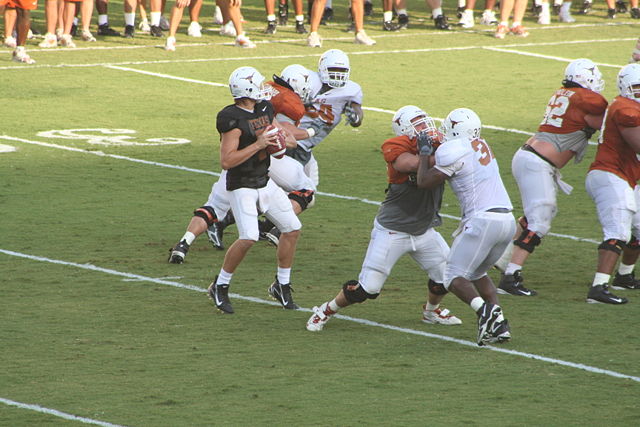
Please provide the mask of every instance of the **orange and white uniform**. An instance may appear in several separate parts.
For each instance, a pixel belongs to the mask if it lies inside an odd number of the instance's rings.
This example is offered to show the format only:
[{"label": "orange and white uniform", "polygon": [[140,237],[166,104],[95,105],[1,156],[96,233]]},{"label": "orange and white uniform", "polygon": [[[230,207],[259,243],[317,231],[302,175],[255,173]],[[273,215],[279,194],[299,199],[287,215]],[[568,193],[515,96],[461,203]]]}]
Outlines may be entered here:
[{"label": "orange and white uniform", "polygon": [[632,235],[640,238],[640,188],[638,184],[640,177],[640,156],[624,139],[620,129],[640,126],[640,103],[621,96],[617,96],[606,111],[605,121],[595,160],[591,165],[586,181],[587,191],[596,204],[599,219],[603,229],[604,240],[616,239],[624,241],[629,241]]},{"label": "orange and white uniform", "polygon": [[598,93],[588,89],[562,87],[553,94],[547,105],[544,117],[535,135],[520,149],[516,152],[512,160],[512,172],[520,191],[524,212],[528,222],[528,229],[541,237],[548,234],[553,219],[557,213],[557,188],[568,194],[572,191],[572,187],[561,180],[560,170],[573,157],[576,163],[582,160],[587,148],[589,138],[594,130],[589,129],[585,118],[587,115],[602,116],[607,108],[607,100]]},{"label": "orange and white uniform", "polygon": [[35,10],[38,5],[38,0],[0,0],[0,6],[4,6],[8,8],[16,8],[26,10]]}]

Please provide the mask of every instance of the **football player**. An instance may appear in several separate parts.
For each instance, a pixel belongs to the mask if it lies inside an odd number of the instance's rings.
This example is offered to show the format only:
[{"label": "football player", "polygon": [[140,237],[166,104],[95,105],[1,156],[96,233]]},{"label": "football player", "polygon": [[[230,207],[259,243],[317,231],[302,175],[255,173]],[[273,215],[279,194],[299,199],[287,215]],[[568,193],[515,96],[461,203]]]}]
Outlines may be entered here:
[{"label": "football player", "polygon": [[551,223],[557,212],[557,187],[568,195],[572,188],[561,180],[560,170],[573,158],[577,164],[583,158],[591,135],[601,127],[607,102],[600,92],[605,88],[599,68],[589,59],[577,59],[569,64],[565,70],[562,85],[551,97],[547,105],[544,117],[536,133],[515,154],[512,161],[512,173],[520,190],[525,217],[521,222],[524,228],[507,249],[512,251],[509,264],[500,266],[504,271],[498,289],[498,293],[522,296],[534,296],[536,292],[523,286],[522,267],[527,259],[550,229]]},{"label": "football player", "polygon": [[331,317],[341,308],[378,297],[392,268],[403,255],[409,254],[428,275],[428,302],[423,308],[423,322],[456,326],[462,321],[438,306],[447,292],[443,285],[445,262],[449,249],[444,239],[434,228],[442,223],[438,211],[442,202],[443,184],[429,190],[416,188],[416,175],[419,159],[416,139],[430,134],[434,136],[437,132],[432,119],[422,109],[409,105],[398,109],[392,120],[392,127],[396,136],[382,143],[382,152],[387,165],[388,185],[385,198],[374,220],[371,238],[358,279],[347,281],[334,299],[313,308],[313,314],[307,322],[307,331],[320,331]]},{"label": "football player", "polygon": [[608,284],[616,263],[622,252],[622,259],[611,287],[615,289],[640,289],[640,281],[634,278],[633,269],[640,253],[640,189],[637,184],[640,179],[640,64],[629,64],[622,68],[617,76],[619,94],[609,106],[605,114],[605,119],[595,159],[591,166],[586,178],[586,190],[596,205],[598,216],[604,235],[604,240],[598,247],[598,262],[595,276],[587,296],[587,302],[594,303],[625,304],[629,300],[609,293]]},{"label": "football player", "polygon": [[[28,34],[31,24],[31,10],[37,9],[37,1],[25,0],[0,0],[0,6],[4,6],[5,14],[14,16],[15,27],[17,34],[15,41],[15,45],[11,46],[15,48],[12,55],[12,60],[18,62],[26,64],[35,64],[36,61],[31,58],[27,53],[25,47]],[[8,31],[11,35],[11,29],[14,25],[8,25]],[[7,38],[4,42],[7,43]]]},{"label": "football player", "polygon": [[[419,138],[420,154],[417,182],[419,188],[436,188],[447,180],[460,203],[462,218],[446,262],[444,277],[444,288],[452,292],[471,307],[478,314],[478,345],[503,342],[511,338],[509,326],[498,303],[496,289],[487,272],[505,250],[515,232],[516,226],[512,212],[512,205],[499,173],[498,163],[486,141],[480,137],[481,125],[479,117],[471,109],[459,108],[451,112],[445,119],[442,126],[444,141],[438,149],[434,150],[434,141],[428,138]],[[435,165],[431,166],[431,156],[435,151]]]},{"label": "football player", "polygon": [[[228,293],[233,274],[259,236],[257,217],[261,212],[279,227],[282,233],[277,251],[277,272],[275,280],[268,289],[268,293],[286,309],[298,309],[291,295],[290,274],[301,224],[294,212],[285,192],[267,177],[271,157],[265,150],[270,145],[276,145],[277,135],[267,136],[264,131],[270,124],[277,125],[272,105],[265,100],[266,92],[264,78],[254,67],[240,67],[232,72],[229,81],[229,88],[235,102],[222,110],[217,114],[216,127],[221,137],[220,160],[222,168],[226,170],[226,187],[232,212],[238,228],[239,238],[227,249],[221,269],[208,289],[208,294],[220,311],[227,314],[234,313]],[[287,143],[295,143],[293,137],[287,134]]]},{"label": "football player", "polygon": [[[305,111],[303,102],[309,102],[313,95],[310,76],[312,72],[301,65],[295,64],[287,67],[283,70],[280,77],[274,75],[274,81],[267,83],[270,100],[279,125],[296,139],[307,138],[313,133],[296,127]],[[223,171],[218,181],[213,184],[208,200],[203,206],[195,210],[186,232],[175,247],[170,250],[169,263],[183,263],[189,249],[197,237],[206,232],[212,244],[220,250],[225,249],[222,240],[223,230],[229,225],[235,222],[230,210],[229,194],[226,188],[227,171]],[[271,158],[268,176],[287,192],[295,213],[298,214],[313,205],[315,185],[305,173],[301,164],[290,157],[286,156],[280,159]],[[277,246],[280,233],[272,230],[275,225],[269,221],[261,224],[260,237],[265,237]]]}]

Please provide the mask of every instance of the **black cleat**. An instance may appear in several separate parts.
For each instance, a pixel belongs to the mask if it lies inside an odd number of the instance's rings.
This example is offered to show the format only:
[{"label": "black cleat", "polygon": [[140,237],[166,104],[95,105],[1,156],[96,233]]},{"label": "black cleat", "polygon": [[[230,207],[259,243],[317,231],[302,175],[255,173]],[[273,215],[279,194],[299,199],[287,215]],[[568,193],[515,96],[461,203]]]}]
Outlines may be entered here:
[{"label": "black cleat", "polygon": [[518,296],[534,296],[538,293],[534,290],[528,289],[523,286],[523,279],[520,270],[516,270],[513,275],[501,274],[501,280],[497,289],[498,294],[508,294]]},{"label": "black cleat", "polygon": [[72,24],[70,31],[70,35],[73,37],[76,37],[77,35],[77,26],[76,24]]},{"label": "black cleat", "polygon": [[531,8],[531,12],[536,18],[540,16],[542,10],[542,6],[540,5],[538,5],[534,2],[533,1]]},{"label": "black cleat", "polygon": [[590,13],[592,10],[592,1],[584,1],[581,8],[578,13],[582,15],[586,15]]},{"label": "black cleat", "polygon": [[233,314],[234,310],[230,302],[228,294],[229,285],[216,285],[218,275],[214,280],[210,285],[208,289],[208,295],[211,299],[219,311],[225,314]]},{"label": "black cleat", "polygon": [[265,239],[271,244],[276,247],[279,245],[279,239],[281,235],[280,231],[277,227],[273,227],[273,228],[264,234]]},{"label": "black cleat", "polygon": [[151,26],[150,27],[150,35],[153,37],[163,37],[163,33],[161,28],[160,27],[160,26],[153,25]]},{"label": "black cleat", "polygon": [[332,21],[333,17],[333,9],[331,8],[325,8],[323,12],[323,15],[321,19],[321,25],[327,25],[328,22]]},{"label": "black cleat", "polygon": [[502,315],[502,311],[500,306],[488,303],[484,303],[477,313],[478,315],[478,330],[477,343],[479,346],[483,346],[491,342],[492,334],[496,332],[499,325],[495,323],[500,321],[501,316],[503,322],[505,321]]},{"label": "black cleat", "polygon": [[291,293],[293,290],[290,284],[280,284],[276,276],[276,280],[272,283],[268,289],[268,292],[271,297],[276,300],[282,305],[284,309],[288,309],[295,310],[299,308],[299,307],[293,300]]},{"label": "black cleat", "polygon": [[615,19],[616,17],[616,9],[608,9],[607,15],[607,19]]},{"label": "black cleat", "polygon": [[612,283],[611,288],[617,290],[640,290],[640,280],[636,279],[633,272],[632,273],[623,275],[618,274],[617,272]]},{"label": "black cleat", "polygon": [[118,37],[122,34],[121,33],[111,28],[108,23],[104,23],[106,24],[99,25],[97,34],[101,36],[109,36]]},{"label": "black cleat", "polygon": [[264,32],[266,34],[275,34],[277,30],[276,29],[277,25],[275,20],[271,21],[268,21],[268,23],[267,27]]},{"label": "black cleat", "polygon": [[185,240],[181,240],[174,248],[169,248],[169,253],[168,262],[175,264],[180,264],[184,263],[184,260],[189,249],[190,245],[187,244]]},{"label": "black cleat", "polygon": [[438,15],[435,19],[434,17],[435,28],[441,30],[450,30],[450,26],[448,23],[447,17],[444,15]]},{"label": "black cleat", "polygon": [[466,6],[458,6],[457,8],[456,15],[459,20],[462,17],[463,13],[466,9]]},{"label": "black cleat", "polygon": [[134,36],[135,31],[134,30],[134,26],[130,25],[126,25],[124,31],[124,37],[127,38],[133,38]]},{"label": "black cleat", "polygon": [[218,221],[209,226],[206,231],[208,239],[216,249],[221,250],[225,249],[223,241],[223,230]]},{"label": "black cleat", "polygon": [[617,305],[624,304],[628,302],[627,298],[618,297],[611,293],[608,289],[608,284],[600,284],[602,285],[591,286],[588,293],[586,301],[588,303],[604,303]]},{"label": "black cleat", "polygon": [[631,8],[630,13],[631,18],[634,19],[640,19],[640,8],[636,8]]},{"label": "black cleat", "polygon": [[383,24],[383,31],[396,31],[400,30],[400,29],[399,25],[391,21],[384,21]]},{"label": "black cleat", "polygon": [[496,343],[502,343],[511,340],[510,327],[506,319],[502,318],[502,320],[496,320],[493,324],[492,331],[490,331],[488,338],[486,342],[491,344]]},{"label": "black cleat", "polygon": [[552,8],[552,11],[553,15],[559,15],[561,7],[561,4],[554,4]]},{"label": "black cleat", "polygon": [[303,21],[296,21],[295,28],[296,33],[300,34],[304,34],[308,32],[307,31],[304,25]]},{"label": "black cleat", "polygon": [[373,14],[373,6],[371,2],[365,2],[364,5],[364,16],[371,17]]},{"label": "black cleat", "polygon": [[398,16],[398,23],[399,29],[407,29],[409,24],[409,19],[408,15],[404,14],[402,14]]},{"label": "black cleat", "polygon": [[617,12],[620,13],[626,13],[628,10],[626,4],[623,0],[619,0],[615,2],[615,7]]},{"label": "black cleat", "polygon": [[282,26],[286,26],[288,21],[288,3],[279,3],[278,8],[278,24]]}]

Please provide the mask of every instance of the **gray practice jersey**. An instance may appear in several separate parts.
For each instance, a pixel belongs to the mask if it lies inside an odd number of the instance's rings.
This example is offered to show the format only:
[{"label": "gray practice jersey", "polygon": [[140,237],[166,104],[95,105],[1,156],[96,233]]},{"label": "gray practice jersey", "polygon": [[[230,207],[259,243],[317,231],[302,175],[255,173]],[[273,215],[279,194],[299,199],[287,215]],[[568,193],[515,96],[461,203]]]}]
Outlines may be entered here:
[{"label": "gray practice jersey", "polygon": [[401,184],[389,184],[386,196],[378,212],[376,219],[385,228],[418,236],[425,233],[427,229],[441,225],[442,221],[438,213],[441,206],[444,184],[430,190],[417,188],[413,182],[408,181]]}]

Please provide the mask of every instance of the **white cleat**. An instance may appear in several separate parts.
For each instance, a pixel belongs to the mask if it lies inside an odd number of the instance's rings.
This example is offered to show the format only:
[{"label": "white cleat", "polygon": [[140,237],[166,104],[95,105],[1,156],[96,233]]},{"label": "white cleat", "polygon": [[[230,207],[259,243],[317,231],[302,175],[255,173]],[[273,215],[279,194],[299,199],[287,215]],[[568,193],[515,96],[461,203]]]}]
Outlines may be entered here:
[{"label": "white cleat", "polygon": [[96,42],[96,39],[89,30],[82,30],[82,32],[81,37],[83,41],[88,42]]},{"label": "white cleat", "polygon": [[220,33],[220,35],[227,36],[236,37],[237,33],[232,21],[230,21],[225,24],[221,26]]},{"label": "white cleat", "polygon": [[462,14],[459,23],[460,24],[462,28],[468,29],[473,28],[475,24],[474,21],[473,11],[468,9],[466,9]]},{"label": "white cleat", "polygon": [[237,47],[246,48],[257,48],[256,44],[251,41],[248,37],[244,35],[241,35],[236,38],[235,42],[235,46]]},{"label": "white cleat", "polygon": [[426,310],[426,305],[423,305],[423,313],[422,322],[430,324],[455,325],[463,324],[461,320],[455,316],[451,314],[449,310],[445,308],[438,308],[432,311],[430,310]]},{"label": "white cleat", "polygon": [[322,45],[322,41],[318,33],[316,32],[311,32],[308,37],[307,40],[307,45],[310,47],[321,47]]},{"label": "white cleat", "polygon": [[38,45],[39,47],[44,48],[50,48],[57,47],[58,43],[56,35],[51,33],[46,33],[43,40]]},{"label": "white cleat", "polygon": [[189,25],[187,32],[188,36],[197,38],[202,37],[202,32],[201,34],[202,27],[198,22],[194,21],[192,21]]},{"label": "white cleat", "polygon": [[484,11],[480,22],[481,25],[487,25],[489,26],[498,24],[498,21],[493,11]]},{"label": "white cleat", "polygon": [[36,61],[31,58],[26,52],[23,46],[20,48],[16,48],[12,55],[12,59],[13,61],[25,64],[31,65],[36,63]]},{"label": "white cleat", "polygon": [[68,34],[63,34],[60,40],[60,46],[71,48],[76,48],[76,45],[72,39],[72,36]]},{"label": "white cleat", "polygon": [[215,8],[214,19],[214,23],[220,25],[224,24],[223,23],[223,16],[221,10],[219,6],[216,6]]},{"label": "white cleat", "polygon": [[324,302],[320,307],[314,306],[312,310],[314,314],[311,316],[307,322],[306,327],[307,330],[313,332],[317,332],[322,330],[324,326],[330,319],[333,315],[327,315],[324,313],[328,306],[328,302]]},{"label": "white cleat", "polygon": [[164,49],[167,51],[174,52],[176,49],[176,41],[175,37],[171,36],[170,36],[168,37],[167,37]]},{"label": "white cleat", "polygon": [[15,49],[17,46],[17,42],[15,37],[9,36],[10,37],[6,37],[4,41],[4,45],[7,47]]},{"label": "white cleat", "polygon": [[375,40],[371,39],[365,32],[366,31],[362,30],[358,32],[357,33],[355,37],[355,43],[364,45],[371,46],[376,44]]},{"label": "white cleat", "polygon": [[147,20],[142,20],[144,21],[141,21],[138,28],[139,28],[140,32],[149,34],[151,29],[149,23]]}]

